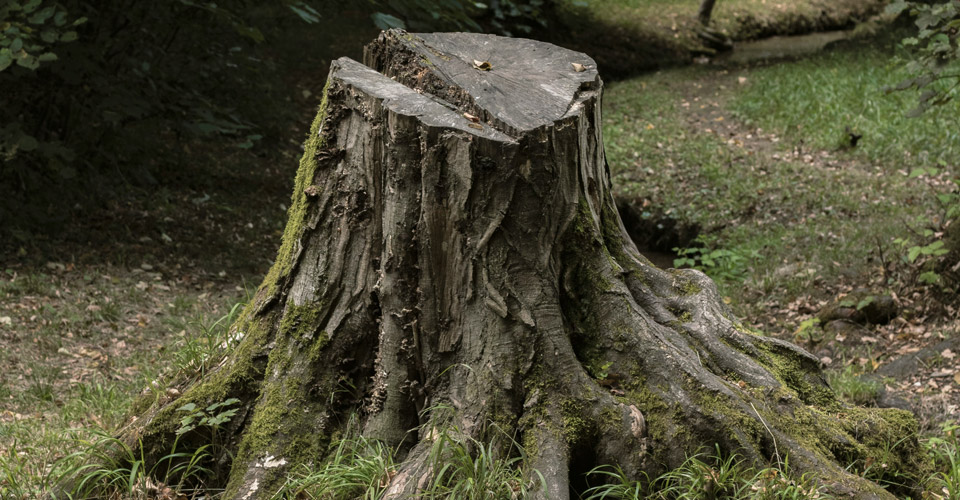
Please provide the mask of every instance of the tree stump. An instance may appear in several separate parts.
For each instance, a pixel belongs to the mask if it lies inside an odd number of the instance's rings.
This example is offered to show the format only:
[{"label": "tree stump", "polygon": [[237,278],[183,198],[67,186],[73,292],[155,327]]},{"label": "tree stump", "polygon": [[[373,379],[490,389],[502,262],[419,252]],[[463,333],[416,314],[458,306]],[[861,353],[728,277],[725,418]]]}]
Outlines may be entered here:
[{"label": "tree stump", "polygon": [[[516,434],[528,454],[527,469],[543,476],[536,498],[567,499],[581,492],[584,474],[599,464],[619,465],[629,477],[661,473],[704,447],[738,454],[759,467],[788,459],[792,474],[815,473],[831,492],[862,498],[894,498],[890,493],[856,473],[881,459],[888,470],[915,471],[921,466],[914,417],[906,411],[853,408],[840,403],[823,379],[819,360],[795,345],[749,331],[726,308],[710,279],[696,270],[659,270],[640,254],[624,230],[616,209],[601,139],[601,81],[590,57],[541,42],[477,34],[413,34],[388,30],[365,49],[364,65],[343,57],[332,64],[322,107],[308,137],[277,261],[232,331],[243,338],[216,368],[198,380],[181,383],[178,397],[148,398],[138,408],[139,418],[122,432],[128,442],[142,441],[148,457],[168,453],[185,403],[203,405],[239,398],[239,412],[220,432],[231,451],[224,499],[268,499],[295,467],[321,464],[351,415],[358,415],[363,435],[398,449],[400,463],[388,486],[387,498],[410,498],[430,475],[428,422],[449,418],[467,435],[485,442],[490,421]],[[188,432],[180,442],[200,444],[206,436]]]}]

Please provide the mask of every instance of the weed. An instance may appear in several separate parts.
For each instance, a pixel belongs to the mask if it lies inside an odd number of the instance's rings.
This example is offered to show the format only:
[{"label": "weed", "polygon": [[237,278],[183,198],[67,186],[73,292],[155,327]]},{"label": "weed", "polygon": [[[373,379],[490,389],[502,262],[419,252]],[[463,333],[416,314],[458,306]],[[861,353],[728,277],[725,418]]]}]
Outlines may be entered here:
[{"label": "weed", "polygon": [[674,267],[690,267],[702,271],[715,280],[733,282],[741,282],[748,273],[748,266],[760,258],[760,254],[755,250],[744,251],[737,249],[714,248],[717,242],[717,237],[701,235],[693,241],[702,245],[697,247],[679,248],[673,249],[679,257],[674,260]]},{"label": "weed", "polygon": [[927,480],[927,490],[933,493],[934,498],[953,500],[960,498],[960,437],[958,433],[960,426],[956,423],[947,423],[942,426],[943,437],[933,437],[924,442],[928,453],[932,458],[939,471]]},{"label": "weed", "polygon": [[589,471],[589,476],[606,481],[606,484],[591,487],[585,493],[584,500],[637,500],[641,499],[686,500],[713,498],[764,500],[795,499],[825,499],[831,497],[820,492],[819,484],[811,477],[805,475],[797,479],[790,479],[786,473],[789,469],[789,462],[785,459],[782,469],[766,468],[758,471],[745,465],[742,459],[735,454],[725,456],[717,446],[714,453],[709,456],[698,454],[690,457],[678,467],[659,476],[651,481],[644,476],[642,481],[630,481],[619,467],[602,466]]},{"label": "weed", "polygon": [[[82,449],[61,459],[63,464],[74,464],[63,468],[58,483],[68,485],[68,493],[74,498],[97,498],[111,495],[142,496],[153,490],[169,489],[180,492],[197,488],[210,473],[202,464],[212,459],[208,452],[209,445],[202,446],[191,452],[177,451],[178,440],[174,441],[170,453],[162,457],[153,464],[149,464],[144,458],[142,445],[132,449],[120,440],[104,433],[96,432],[92,440],[80,439]],[[171,486],[172,481],[178,482]]]},{"label": "weed", "polygon": [[236,303],[231,308],[229,312],[208,324],[201,318],[195,321],[190,331],[196,330],[197,334],[191,334],[184,330],[184,336],[178,349],[174,354],[174,362],[177,369],[187,373],[203,375],[218,359],[220,355],[225,352],[228,347],[239,341],[239,335],[230,335],[230,327],[234,324],[236,317],[242,310],[243,303]]},{"label": "weed", "polygon": [[305,467],[293,473],[293,477],[274,495],[275,499],[371,500],[379,499],[396,470],[393,458],[393,451],[379,442],[357,435],[341,440],[329,460],[316,471]]},{"label": "weed", "polygon": [[853,365],[848,365],[841,370],[828,373],[827,377],[829,386],[833,389],[836,394],[845,400],[853,404],[860,405],[869,405],[875,403],[880,394],[883,389],[883,384],[879,381],[864,379],[859,371]]}]

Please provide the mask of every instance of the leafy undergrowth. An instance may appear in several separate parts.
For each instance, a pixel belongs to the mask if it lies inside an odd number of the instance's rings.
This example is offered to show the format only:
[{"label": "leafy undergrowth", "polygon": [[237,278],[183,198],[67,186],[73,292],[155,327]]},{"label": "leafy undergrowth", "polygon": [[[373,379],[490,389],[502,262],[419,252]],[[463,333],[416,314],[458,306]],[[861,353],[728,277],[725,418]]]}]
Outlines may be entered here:
[{"label": "leafy undergrowth", "polygon": [[[699,237],[675,248],[675,265],[695,267],[712,275],[737,315],[757,329],[801,344],[824,361],[830,383],[840,395],[855,404],[909,407],[917,412],[942,471],[937,482],[925,485],[934,499],[945,486],[955,495],[956,456],[955,429],[941,427],[960,418],[960,369],[958,349],[957,291],[940,277],[947,251],[945,234],[958,213],[956,180],[960,172],[960,151],[955,104],[933,109],[917,119],[904,118],[917,99],[909,93],[887,95],[883,90],[907,76],[895,62],[894,37],[849,42],[807,60],[754,67],[713,64],[668,71],[610,85],[605,97],[606,150],[619,196],[652,221],[669,220],[663,227],[700,227]],[[863,320],[863,312],[882,299],[891,304],[893,318]],[[852,320],[836,321],[835,311],[845,307]],[[639,240],[664,239],[640,233]]]}]

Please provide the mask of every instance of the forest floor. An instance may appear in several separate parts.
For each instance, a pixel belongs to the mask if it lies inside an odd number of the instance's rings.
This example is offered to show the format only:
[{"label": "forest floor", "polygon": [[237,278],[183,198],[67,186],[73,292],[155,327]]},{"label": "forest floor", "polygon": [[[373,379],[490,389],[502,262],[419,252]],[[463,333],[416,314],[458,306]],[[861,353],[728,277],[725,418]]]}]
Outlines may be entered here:
[{"label": "forest floor", "polygon": [[[944,219],[935,195],[953,192],[950,174],[960,165],[950,137],[940,138],[942,117],[929,116],[923,130],[907,132],[899,119],[907,98],[886,100],[879,91],[890,75],[862,77],[871,63],[884,73],[887,51],[865,58],[862,47],[849,47],[804,61],[756,67],[710,64],[661,72],[611,84],[605,98],[606,149],[620,196],[657,237],[638,235],[642,247],[657,246],[662,265],[679,256],[714,277],[736,314],[754,329],[800,343],[825,361],[835,390],[862,405],[903,400],[919,412],[928,433],[948,418],[957,419],[960,391],[957,303],[917,280],[925,257],[909,263],[903,258],[911,245],[926,244],[923,228],[943,228]],[[293,176],[301,150],[295,140],[277,146],[285,163],[264,168],[252,159],[209,156],[215,168],[205,182],[183,191],[162,190],[137,203],[117,202],[107,216],[73,227],[57,258],[47,261],[26,247],[0,263],[0,381],[0,490],[2,498],[32,498],[55,463],[98,432],[122,424],[131,400],[165,372],[197,370],[225,336],[233,315],[265,273],[278,246]],[[867,297],[893,297],[901,312],[886,325],[857,324],[846,333],[822,328],[814,319],[830,304],[856,296],[858,304]],[[847,95],[842,85],[862,85],[849,90],[872,100],[836,103],[816,92],[829,83],[806,81],[809,91],[784,87],[783,81],[824,71],[835,95]],[[923,358],[888,376],[883,367],[918,352]],[[856,148],[844,143],[847,125],[864,137]],[[940,168],[936,174],[910,176],[916,167]],[[84,234],[113,235],[90,246]],[[908,140],[914,135],[924,137],[922,150]],[[794,103],[796,110],[782,109],[784,99]],[[304,125],[313,110],[304,105]]]},{"label": "forest floor", "polygon": [[[883,86],[898,83],[899,71],[891,68],[892,38],[869,38],[799,62],[762,63],[754,66],[728,66],[718,61],[611,84],[605,98],[605,145],[623,208],[639,246],[663,266],[675,263],[699,268],[713,277],[738,317],[756,330],[801,344],[824,361],[832,387],[853,403],[911,408],[919,414],[924,432],[937,433],[944,422],[956,422],[960,416],[960,328],[957,296],[918,278],[935,265],[935,256],[910,258],[910,247],[924,248],[940,240],[948,223],[944,213],[956,202],[956,174],[960,156],[951,142],[948,111],[911,121],[903,118],[914,96],[882,94]],[[861,314],[882,303],[891,308],[887,318]],[[849,133],[861,136],[852,146]]]}]

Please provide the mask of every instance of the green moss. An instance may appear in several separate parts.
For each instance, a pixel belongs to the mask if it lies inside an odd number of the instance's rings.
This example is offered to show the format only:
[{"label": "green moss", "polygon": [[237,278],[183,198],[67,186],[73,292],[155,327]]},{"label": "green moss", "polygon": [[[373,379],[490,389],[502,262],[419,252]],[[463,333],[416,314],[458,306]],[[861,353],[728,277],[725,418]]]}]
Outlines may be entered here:
[{"label": "green moss", "polygon": [[[310,371],[302,365],[294,365],[291,358],[294,347],[289,336],[280,336],[271,352],[266,374],[278,374],[264,382],[260,400],[256,405],[252,420],[245,432],[237,454],[236,462],[239,466],[233,468],[227,490],[227,497],[241,485],[248,466],[266,454],[281,457],[290,464],[308,464],[316,461],[323,455],[329,442],[329,434],[317,431],[324,428],[322,413],[324,402],[310,396],[305,373]],[[261,488],[267,491],[275,490],[284,477],[285,467],[270,470],[261,482]]]},{"label": "green moss", "polygon": [[289,305],[286,309],[280,325],[280,335],[285,335],[298,340],[302,339],[307,340],[312,339],[322,316],[325,310],[323,304]]},{"label": "green moss", "polygon": [[638,364],[630,369],[630,377],[625,385],[626,395],[616,399],[623,404],[637,406],[645,418],[648,436],[655,442],[654,450],[661,448],[655,444],[663,445],[673,440],[682,431],[677,427],[682,421],[682,415],[678,407],[670,407],[651,387],[644,374],[641,366]]},{"label": "green moss", "polygon": [[565,399],[560,402],[559,406],[562,418],[562,430],[563,436],[567,443],[572,445],[577,443],[586,436],[590,434],[590,431],[593,427],[590,422],[585,416],[585,409],[583,403],[570,399]]},{"label": "green moss", "polygon": [[275,295],[280,281],[288,277],[296,263],[294,255],[305,230],[311,199],[305,192],[306,188],[313,184],[318,166],[317,161],[317,154],[321,149],[324,142],[321,133],[321,126],[327,115],[330,81],[328,81],[324,89],[322,101],[304,146],[304,152],[295,179],[295,183],[287,218],[287,222],[276,260],[265,278],[261,288],[266,290],[266,296],[271,297]]},{"label": "green moss", "polygon": [[803,359],[796,353],[775,343],[764,341],[757,344],[763,354],[755,359],[762,365],[785,387],[794,392],[805,404],[822,408],[827,411],[838,411],[842,406],[837,397],[822,378],[822,374],[814,367],[809,366],[813,361]]},{"label": "green moss", "polygon": [[623,428],[623,417],[621,413],[616,407],[609,406],[602,409],[599,416],[599,427],[605,431],[614,430],[618,430]]},{"label": "green moss", "polygon": [[679,296],[690,296],[702,292],[702,288],[690,278],[685,270],[679,269],[671,269],[667,271],[670,272],[674,278],[674,289]]},{"label": "green moss", "polygon": [[[740,442],[741,435],[753,442],[755,446],[759,446],[759,442],[765,431],[764,426],[751,415],[744,413],[742,403],[727,400],[725,395],[701,389],[692,391],[692,395],[696,403],[710,416],[725,424],[732,434],[727,438],[732,442]],[[742,434],[737,436],[737,430]]]},{"label": "green moss", "polygon": [[332,338],[326,330],[320,332],[319,336],[315,340],[311,346],[310,351],[307,358],[312,362],[318,361],[321,357],[323,350],[329,343]]}]

